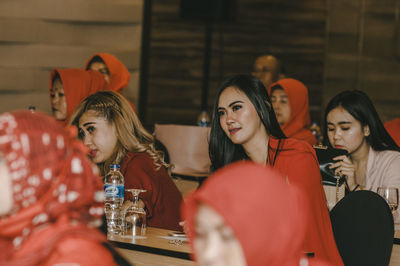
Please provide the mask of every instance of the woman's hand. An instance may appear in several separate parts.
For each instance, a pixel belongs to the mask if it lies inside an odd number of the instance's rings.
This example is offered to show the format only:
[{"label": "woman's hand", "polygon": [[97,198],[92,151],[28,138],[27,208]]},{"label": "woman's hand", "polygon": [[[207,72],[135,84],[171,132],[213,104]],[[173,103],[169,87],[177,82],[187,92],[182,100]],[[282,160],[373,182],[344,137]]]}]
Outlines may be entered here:
[{"label": "woman's hand", "polygon": [[354,190],[353,189],[356,185],[355,167],[351,160],[348,156],[344,155],[339,156],[335,157],[332,159],[336,162],[329,166],[330,169],[335,169],[335,175],[337,175],[341,177],[345,176],[347,180],[347,184],[348,184],[350,190]]}]

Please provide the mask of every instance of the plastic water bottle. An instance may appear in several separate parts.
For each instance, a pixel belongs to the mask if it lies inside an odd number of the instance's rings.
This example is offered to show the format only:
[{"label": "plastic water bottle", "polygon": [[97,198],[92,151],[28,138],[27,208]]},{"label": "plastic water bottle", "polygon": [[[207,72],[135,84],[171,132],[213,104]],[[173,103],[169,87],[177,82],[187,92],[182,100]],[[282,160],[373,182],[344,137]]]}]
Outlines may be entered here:
[{"label": "plastic water bottle", "polygon": [[120,234],[123,228],[122,227],[123,222],[122,220],[121,209],[124,199],[124,178],[120,170],[120,165],[116,164],[110,165],[110,170],[107,174],[104,179],[105,203],[105,214],[106,216],[108,233],[113,234]]},{"label": "plastic water bottle", "polygon": [[207,127],[210,123],[210,118],[206,110],[202,110],[197,119],[197,125],[203,127]]}]

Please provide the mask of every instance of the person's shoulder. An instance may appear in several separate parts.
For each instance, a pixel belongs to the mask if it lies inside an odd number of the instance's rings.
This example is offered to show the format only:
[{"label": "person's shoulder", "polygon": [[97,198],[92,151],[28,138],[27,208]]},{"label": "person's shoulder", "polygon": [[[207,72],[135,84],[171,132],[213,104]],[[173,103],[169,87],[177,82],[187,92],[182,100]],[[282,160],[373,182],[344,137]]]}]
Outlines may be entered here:
[{"label": "person's shoulder", "polygon": [[391,150],[378,151],[372,150],[376,153],[376,157],[378,161],[388,161],[393,162],[400,163],[400,152]]},{"label": "person's shoulder", "polygon": [[153,160],[150,157],[146,152],[127,152],[123,160],[123,164],[132,164],[130,163],[139,164],[153,164]]},{"label": "person's shoulder", "polygon": [[284,139],[283,150],[299,152],[300,153],[315,153],[314,149],[313,148],[307,141],[303,140],[296,139],[292,138],[286,138],[288,139]]}]

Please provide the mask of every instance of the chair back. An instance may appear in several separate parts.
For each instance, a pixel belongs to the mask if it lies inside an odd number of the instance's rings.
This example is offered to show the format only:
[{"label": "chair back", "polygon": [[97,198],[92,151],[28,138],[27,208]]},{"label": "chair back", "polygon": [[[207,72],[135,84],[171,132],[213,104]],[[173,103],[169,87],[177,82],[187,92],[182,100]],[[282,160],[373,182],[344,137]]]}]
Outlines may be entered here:
[{"label": "chair back", "polygon": [[363,191],[353,192],[346,196],[337,203],[330,213],[333,231],[338,249],[345,265],[358,265],[362,266],[371,265],[376,266],[385,265],[389,265],[392,248],[393,244],[394,232],[393,216],[385,200],[377,194],[371,191]]},{"label": "chair back", "polygon": [[168,151],[170,159],[170,163],[174,165],[172,169],[172,174],[188,176],[208,176],[211,163],[209,158],[208,147],[208,143],[210,128],[206,127],[179,125],[168,124],[168,125],[155,124],[155,135],[157,139],[163,143]]}]

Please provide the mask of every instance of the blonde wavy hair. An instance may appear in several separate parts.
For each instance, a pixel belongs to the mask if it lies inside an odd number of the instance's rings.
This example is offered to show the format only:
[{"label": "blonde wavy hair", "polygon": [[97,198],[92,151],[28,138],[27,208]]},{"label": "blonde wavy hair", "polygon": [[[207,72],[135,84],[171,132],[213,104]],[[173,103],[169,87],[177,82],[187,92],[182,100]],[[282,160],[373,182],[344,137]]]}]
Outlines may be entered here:
[{"label": "blonde wavy hair", "polygon": [[127,152],[146,152],[154,162],[157,170],[158,170],[163,166],[168,169],[171,165],[166,163],[164,160],[164,152],[155,150],[154,141],[154,137],[144,128],[130,104],[123,96],[118,93],[111,91],[101,91],[87,97],[84,101],[80,103],[71,116],[69,123],[79,128],[79,120],[84,113],[90,110],[95,111],[98,116],[103,118],[115,126],[118,140],[113,153],[104,163],[98,165],[103,175],[108,172],[110,164],[121,164]]}]

